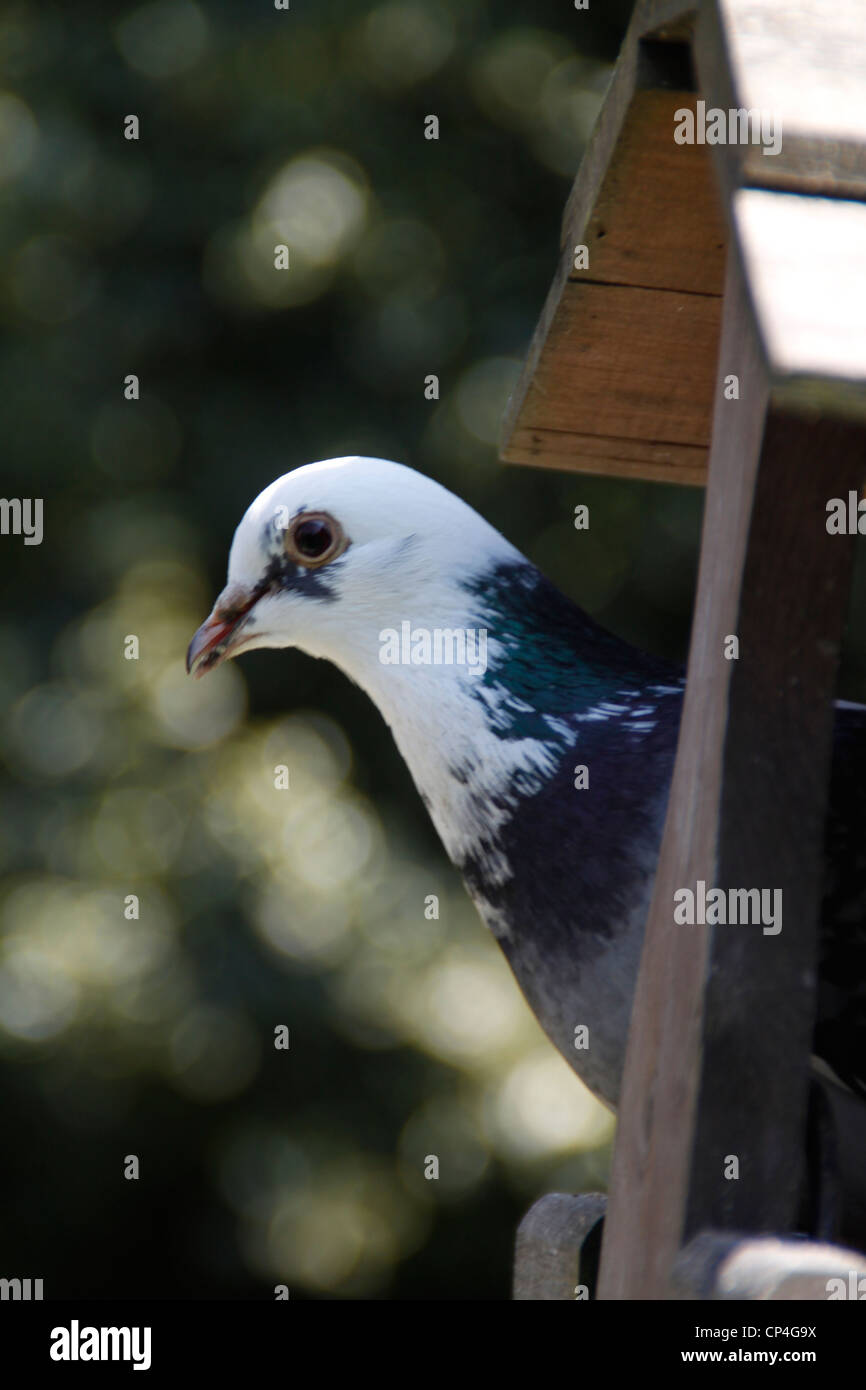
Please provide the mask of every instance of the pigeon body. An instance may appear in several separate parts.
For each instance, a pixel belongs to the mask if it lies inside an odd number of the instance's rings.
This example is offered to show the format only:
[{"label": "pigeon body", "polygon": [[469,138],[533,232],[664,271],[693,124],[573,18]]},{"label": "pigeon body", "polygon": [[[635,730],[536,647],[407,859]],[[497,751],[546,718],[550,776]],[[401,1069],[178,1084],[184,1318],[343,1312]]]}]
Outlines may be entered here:
[{"label": "pigeon body", "polygon": [[[598,626],[477,513],[437,483],[396,462],[355,457],[306,465],[277,480],[254,501],[235,532],[226,588],[190,645],[188,667],[197,676],[238,651],[291,645],[334,662],[368,692],[386,720],[445,847],[547,1035],[596,1096],[617,1104],[630,1014],[673,768],[684,689],[682,670],[635,649]],[[816,1052],[838,1077],[855,1086],[866,1073],[866,848],[862,831],[866,821],[866,707],[839,703],[828,824]],[[588,1028],[588,1047],[575,1048],[575,1029]],[[450,634],[434,659],[436,633]]]}]

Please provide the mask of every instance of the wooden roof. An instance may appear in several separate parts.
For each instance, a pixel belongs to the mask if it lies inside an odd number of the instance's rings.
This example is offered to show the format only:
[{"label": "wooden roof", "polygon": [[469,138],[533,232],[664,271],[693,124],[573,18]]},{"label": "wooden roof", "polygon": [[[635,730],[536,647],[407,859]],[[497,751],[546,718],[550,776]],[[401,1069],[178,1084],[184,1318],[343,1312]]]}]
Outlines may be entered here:
[{"label": "wooden roof", "polygon": [[[857,0],[710,0],[698,6],[678,0],[644,0],[637,7],[610,89],[565,209],[559,263],[522,374],[505,415],[501,453],[505,461],[692,484],[705,483],[715,392],[726,254],[730,238],[741,261],[773,387],[808,407],[820,405],[845,414],[863,410],[866,375],[866,286],[862,249],[866,244],[866,117],[860,98],[866,60],[866,14]],[[778,154],[765,154],[759,144],[679,144],[674,140],[675,112],[706,107],[769,112],[783,138]],[[582,245],[589,255],[584,269],[574,251]]]}]

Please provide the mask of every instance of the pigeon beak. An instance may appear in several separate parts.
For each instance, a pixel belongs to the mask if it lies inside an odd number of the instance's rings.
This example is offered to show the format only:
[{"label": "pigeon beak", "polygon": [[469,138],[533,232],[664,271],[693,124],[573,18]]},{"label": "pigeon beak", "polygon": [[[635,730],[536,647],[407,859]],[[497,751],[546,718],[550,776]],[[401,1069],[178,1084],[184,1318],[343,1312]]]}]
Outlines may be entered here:
[{"label": "pigeon beak", "polygon": [[251,592],[234,587],[225,589],[217,600],[211,613],[195,633],[188,649],[186,663],[188,673],[199,679],[225,659],[233,655],[239,644],[238,636],[246,621],[248,615],[264,591],[264,586],[258,586]]}]

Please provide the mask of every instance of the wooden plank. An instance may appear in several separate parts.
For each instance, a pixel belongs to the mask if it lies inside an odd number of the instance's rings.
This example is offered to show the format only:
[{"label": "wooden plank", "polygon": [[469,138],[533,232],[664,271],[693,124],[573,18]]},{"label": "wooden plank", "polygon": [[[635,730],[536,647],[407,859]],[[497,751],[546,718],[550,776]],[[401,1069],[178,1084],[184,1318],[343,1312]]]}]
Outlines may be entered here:
[{"label": "wooden plank", "polygon": [[588,1271],[580,1266],[585,1242],[596,1231],[605,1214],[607,1197],[597,1194],[570,1194],[552,1193],[544,1196],[532,1206],[518,1228],[515,1257],[514,1299],[520,1301],[574,1301],[577,1296],[576,1287],[581,1279],[588,1284]]},{"label": "wooden plank", "polygon": [[575,183],[563,217],[562,248],[586,244],[590,267],[570,271],[570,278],[718,295],[722,295],[727,235],[723,210],[718,199],[712,162],[707,147],[675,144],[676,112],[695,108],[697,97],[687,90],[637,89],[627,111],[609,166],[590,203],[583,179]]},{"label": "wooden plank", "polygon": [[[699,1071],[702,1016],[701,999],[708,949],[708,929],[697,926],[686,937],[673,923],[670,905],[676,888],[701,878],[715,880],[714,831],[721,784],[720,750],[724,734],[729,667],[717,662],[724,635],[736,629],[737,581],[743,562],[753,479],[766,398],[755,389],[726,420],[720,392],[715,406],[716,446],[705,511],[698,594],[679,748],[630,1030],[611,1183],[611,1203],[606,1225],[600,1288],[601,1298],[662,1297],[683,1230]],[[719,358],[719,373],[727,366],[739,369],[745,380],[760,381],[759,358],[749,329],[747,304],[736,279],[730,275]],[[645,1247],[632,1266],[634,1243],[639,1236]],[[667,1175],[659,1193],[661,1170]]]},{"label": "wooden plank", "polygon": [[[743,189],[734,196],[733,220],[761,336],[764,354],[778,398],[789,404],[829,409],[838,414],[866,415],[866,207],[864,203]],[[866,14],[864,10],[864,43],[866,39]]]},{"label": "wooden plank", "polygon": [[[833,702],[853,564],[853,538],[828,535],[824,523],[827,495],[859,487],[866,472],[866,430],[828,416],[804,416],[772,400],[765,422],[735,628],[742,648],[731,672],[715,842],[718,885],[727,888],[760,886],[777,893],[784,927],[777,935],[757,928],[720,928],[713,934],[704,989],[704,1030],[700,1088],[685,1228],[687,1236],[706,1226],[782,1232],[795,1229],[802,1195],[800,1159],[804,1147],[823,865],[823,832],[832,745]],[[738,1155],[740,1181],[723,1178],[724,1157]]]},{"label": "wooden plank", "polygon": [[700,486],[705,483],[707,447],[591,435],[580,436],[571,431],[521,427],[516,430],[509,446],[501,452],[504,461],[597,474]]},{"label": "wooden plank", "polygon": [[[707,449],[726,228],[716,197],[708,149],[674,144],[674,112],[696,100],[687,85],[691,75],[684,43],[641,42],[643,35],[684,37],[690,30],[693,5],[639,4],[608,93],[563,216],[560,260],[521,375],[503,420],[502,456],[513,462],[538,463],[545,456],[534,441],[539,432],[554,429],[572,434],[571,467],[594,472],[601,457],[607,472],[701,482],[704,473],[692,457],[688,471],[657,466],[657,447]],[[619,458],[606,441],[620,437],[642,441],[656,458],[647,472],[637,472],[634,453]],[[676,292],[668,299],[623,301],[622,297],[599,301],[598,287]],[[593,378],[587,396],[568,376],[578,350]],[[589,269],[574,269],[574,246],[588,246]],[[596,286],[596,294],[582,299],[573,292],[576,281]],[[706,300],[701,307],[684,308],[683,295],[690,293]],[[566,467],[565,439],[549,455]],[[557,400],[556,422],[546,415],[551,395]],[[671,365],[667,374],[656,368],[666,355]],[[649,383],[636,404],[634,385],[642,388],[646,377]],[[610,379],[605,368],[612,360],[618,368]],[[635,339],[640,343],[641,359],[634,353]],[[595,354],[595,370],[585,354]],[[563,357],[563,341],[572,340]]]},{"label": "wooden plank", "polygon": [[558,311],[550,324],[548,336],[502,450],[513,461],[534,461],[533,453],[521,454],[518,440],[527,441],[527,432],[556,431],[572,436],[572,465],[587,467],[606,451],[595,447],[592,437],[629,439],[651,445],[670,444],[704,451],[708,449],[721,297],[568,280],[563,288]]},{"label": "wooden plank", "polygon": [[[726,299],[696,610],[677,759],[630,1033],[601,1270],[601,1298],[664,1298],[681,1239],[701,1228],[785,1231],[797,1216],[807,1080],[805,1070],[812,1027],[815,936],[834,683],[853,547],[814,524],[827,496],[857,484],[866,459],[863,427],[826,418],[795,416],[772,403],[737,258],[732,257]],[[701,882],[724,889],[759,887],[783,892],[784,932],[767,936],[756,926],[681,926],[674,921],[674,893]],[[725,400],[721,384],[730,372],[740,377],[740,400]],[[727,634],[740,637],[739,661],[723,657]],[[737,1181],[724,1176],[730,1155],[740,1164]]]},{"label": "wooden plank", "polygon": [[694,42],[701,89],[709,108],[765,110],[778,124],[783,135],[781,152],[768,156],[755,144],[718,146],[724,187],[729,198],[739,186],[748,185],[861,199],[866,198],[866,11],[861,0],[724,0],[708,0],[700,9]]},{"label": "wooden plank", "polygon": [[563,228],[570,228],[560,243],[571,237],[571,230],[575,225],[578,230],[585,225],[607,175],[631,105],[637,92],[663,86],[668,80],[664,67],[664,46],[658,42],[647,45],[645,38],[650,35],[656,40],[667,38],[683,47],[693,28],[696,0],[690,4],[675,0],[642,0],[636,7],[620,53],[607,94],[581,162],[563,219]]}]

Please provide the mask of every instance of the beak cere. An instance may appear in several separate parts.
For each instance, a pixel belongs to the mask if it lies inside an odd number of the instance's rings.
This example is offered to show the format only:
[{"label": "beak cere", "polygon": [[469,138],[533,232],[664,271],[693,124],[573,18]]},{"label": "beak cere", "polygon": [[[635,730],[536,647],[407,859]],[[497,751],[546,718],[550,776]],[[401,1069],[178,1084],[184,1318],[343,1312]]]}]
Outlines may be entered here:
[{"label": "beak cere", "polygon": [[244,626],[248,615],[264,591],[264,586],[260,586],[251,592],[234,588],[226,589],[219,597],[210,615],[196,632],[188,648],[186,664],[188,673],[198,678],[210,671],[224,659],[232,654],[232,648],[237,645],[237,635]]}]

